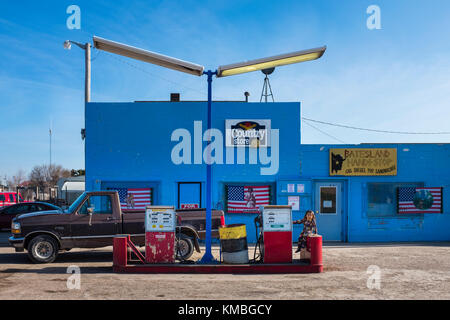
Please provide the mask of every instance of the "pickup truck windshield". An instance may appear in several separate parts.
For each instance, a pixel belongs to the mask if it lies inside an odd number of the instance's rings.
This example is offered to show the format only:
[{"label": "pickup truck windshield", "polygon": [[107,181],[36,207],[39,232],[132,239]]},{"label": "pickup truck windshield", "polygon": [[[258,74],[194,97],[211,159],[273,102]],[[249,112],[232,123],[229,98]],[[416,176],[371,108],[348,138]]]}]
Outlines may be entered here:
[{"label": "pickup truck windshield", "polygon": [[78,206],[84,199],[86,195],[86,192],[83,192],[72,204],[68,209],[68,213],[73,213]]}]

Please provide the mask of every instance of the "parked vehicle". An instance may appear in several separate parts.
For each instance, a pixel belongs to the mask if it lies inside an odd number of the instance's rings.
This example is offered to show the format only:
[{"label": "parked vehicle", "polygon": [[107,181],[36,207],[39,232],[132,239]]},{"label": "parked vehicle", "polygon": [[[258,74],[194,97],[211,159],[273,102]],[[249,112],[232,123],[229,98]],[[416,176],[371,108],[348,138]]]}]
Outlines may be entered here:
[{"label": "parked vehicle", "polygon": [[[21,202],[23,202],[23,199],[20,193],[14,192],[0,192],[0,208],[3,207],[8,206]],[[19,198],[17,198],[17,195],[19,195]]]},{"label": "parked vehicle", "polygon": [[[117,191],[98,191],[94,192],[84,192],[66,211],[60,210],[43,211],[20,215],[12,220],[11,227],[12,236],[8,239],[10,243],[18,252],[27,250],[30,260],[36,263],[49,263],[55,260],[59,251],[69,250],[73,248],[98,248],[112,245],[114,236],[118,234],[129,234],[133,242],[139,246],[145,246],[145,229],[144,224],[145,216],[144,212],[122,213]],[[200,253],[200,248],[198,243],[199,233],[194,225],[199,225],[198,221],[201,217],[205,221],[205,210],[179,210],[177,214],[179,223],[176,227],[177,251],[177,258],[182,260],[187,259],[193,254],[193,249]],[[217,226],[224,224],[223,211],[219,210],[213,210],[212,215],[213,219],[212,226]]]},{"label": "parked vehicle", "polygon": [[57,210],[61,210],[61,208],[51,204],[42,202],[25,202],[3,207],[0,208],[0,229],[9,229],[13,218],[20,214],[30,213],[40,211]]}]

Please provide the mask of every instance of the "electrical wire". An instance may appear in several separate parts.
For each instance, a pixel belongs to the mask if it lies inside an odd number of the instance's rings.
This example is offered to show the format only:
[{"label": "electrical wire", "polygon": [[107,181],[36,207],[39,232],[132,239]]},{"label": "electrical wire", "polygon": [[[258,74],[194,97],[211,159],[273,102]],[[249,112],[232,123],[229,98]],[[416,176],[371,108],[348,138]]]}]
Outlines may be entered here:
[{"label": "electrical wire", "polygon": [[304,120],[317,123],[344,128],[357,130],[368,131],[381,133],[398,134],[420,135],[439,135],[450,134],[450,132],[415,132],[397,131],[381,130],[364,128],[345,125],[316,120],[308,118],[302,117],[302,120]]},{"label": "electrical wire", "polygon": [[[356,130],[375,132],[381,133],[396,134],[419,135],[445,135],[450,134],[450,132],[414,132],[400,131],[382,130],[366,128],[357,127],[351,126],[328,122],[302,117],[300,118],[303,120],[338,127]],[[108,56],[113,58],[140,71],[149,75],[171,83],[175,85],[183,87],[188,90],[194,91],[203,95],[205,92],[184,85],[149,72],[147,70],[143,69],[116,56],[107,52],[103,52]],[[335,140],[345,144],[345,142],[333,136],[310,124],[305,122],[309,126]],[[87,31],[81,30],[85,33],[90,35],[93,34],[89,30]],[[98,58],[101,50],[98,50],[99,52],[94,59],[90,59],[93,61]],[[227,100],[227,99],[220,97],[215,96],[216,99]]]},{"label": "electrical wire", "polygon": [[98,57],[102,52],[101,50],[96,50],[97,52],[96,56],[93,58],[91,56],[91,61],[90,59],[91,62],[96,60]]},{"label": "electrical wire", "polygon": [[307,125],[311,127],[325,135],[331,138],[344,144],[348,144],[342,140],[339,139],[333,136],[318,128],[307,122],[303,122]]},{"label": "electrical wire", "polygon": [[[107,52],[104,52],[105,55],[110,57],[118,61],[144,73],[153,77],[155,77],[173,84],[177,86],[182,87],[188,90],[199,93],[200,94],[204,96],[205,92],[182,84],[160,76],[150,72],[138,66],[116,56]],[[226,99],[221,97],[215,96],[216,101],[217,100],[228,100]]]}]

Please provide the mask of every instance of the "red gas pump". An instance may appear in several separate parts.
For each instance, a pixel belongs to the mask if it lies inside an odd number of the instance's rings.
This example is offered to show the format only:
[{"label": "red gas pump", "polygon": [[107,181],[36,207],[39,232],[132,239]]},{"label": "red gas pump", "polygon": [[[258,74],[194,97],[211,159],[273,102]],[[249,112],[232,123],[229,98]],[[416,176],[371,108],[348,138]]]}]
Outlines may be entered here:
[{"label": "red gas pump", "polygon": [[262,222],[263,244],[263,259],[264,263],[292,263],[292,210],[291,206],[281,205],[269,205],[262,208]]},{"label": "red gas pump", "polygon": [[174,207],[156,206],[147,206],[145,218],[145,242],[146,252],[145,261],[148,263],[175,263],[175,241],[176,215]]}]

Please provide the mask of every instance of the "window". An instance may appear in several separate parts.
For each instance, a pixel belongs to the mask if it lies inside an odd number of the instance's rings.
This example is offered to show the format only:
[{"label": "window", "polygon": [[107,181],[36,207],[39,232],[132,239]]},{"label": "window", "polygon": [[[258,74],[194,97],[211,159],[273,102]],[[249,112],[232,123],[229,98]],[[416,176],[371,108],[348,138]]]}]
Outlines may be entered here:
[{"label": "window", "polygon": [[86,200],[78,211],[79,214],[88,214],[88,210],[86,210],[90,207],[94,207],[94,210],[93,214],[112,214],[112,209],[110,196],[108,195],[97,195],[95,196],[91,196]]},{"label": "window", "polygon": [[5,208],[5,213],[8,214],[15,214],[13,215],[28,213],[30,212],[29,208],[30,209],[29,205],[14,205],[16,206],[12,206],[6,209]]},{"label": "window", "polygon": [[132,188],[124,187],[107,187],[106,190],[113,190],[118,192],[121,209],[123,213],[130,213],[141,212],[145,211],[146,207],[153,204],[153,188],[145,186],[139,187],[133,186]]},{"label": "window", "polygon": [[336,198],[337,190],[336,186],[328,186],[326,187],[320,187],[320,214],[336,214]]},{"label": "window", "polygon": [[14,195],[13,194],[9,194],[9,200],[11,203],[15,202],[14,197]]},{"label": "window", "polygon": [[34,212],[38,211],[37,206],[35,205],[29,205],[28,208],[28,212]]},{"label": "window", "polygon": [[202,189],[201,182],[178,182],[178,208],[183,209],[196,209],[201,208],[202,202],[201,204],[201,199]]},{"label": "window", "polygon": [[37,206],[37,210],[35,211],[42,211],[55,210],[57,209],[51,206],[40,204],[38,205]]},{"label": "window", "polygon": [[0,194],[0,201],[3,202],[5,201],[5,195],[4,194]]},{"label": "window", "polygon": [[423,187],[425,183],[416,183],[368,183],[368,217],[382,217],[397,216],[397,207],[398,203],[397,190],[400,187]]}]

